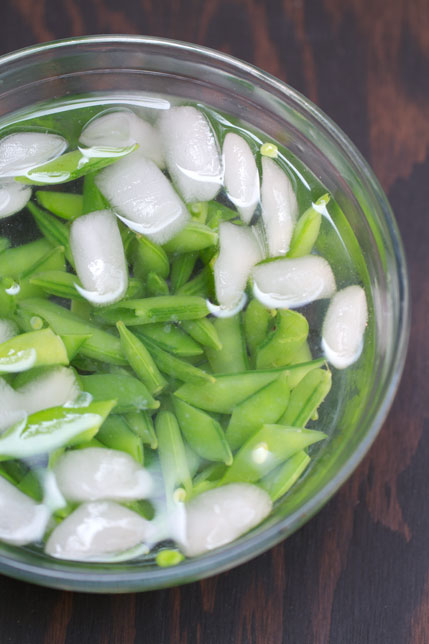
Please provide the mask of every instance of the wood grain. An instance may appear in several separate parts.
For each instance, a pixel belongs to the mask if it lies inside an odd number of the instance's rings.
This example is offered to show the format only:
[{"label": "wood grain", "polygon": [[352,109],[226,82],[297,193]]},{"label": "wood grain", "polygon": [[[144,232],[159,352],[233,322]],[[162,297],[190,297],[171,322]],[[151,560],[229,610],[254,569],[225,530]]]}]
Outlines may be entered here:
[{"label": "wood grain", "polygon": [[429,640],[429,517],[427,500],[429,451],[428,331],[429,273],[428,233],[429,175],[429,11],[427,0],[322,0],[156,0],[3,0],[0,47],[2,53],[44,40],[93,33],[143,33],[185,40],[217,48],[253,63],[287,81],[325,110],[346,132],[372,164],[393,205],[408,254],[414,310],[409,357],[402,383],[389,417],[368,456],[338,494],[311,522],[282,544],[240,568],[214,578],[180,588],[144,594],[106,597],[56,592],[0,577],[0,644],[129,644],[134,643],[175,644],[426,644]]}]

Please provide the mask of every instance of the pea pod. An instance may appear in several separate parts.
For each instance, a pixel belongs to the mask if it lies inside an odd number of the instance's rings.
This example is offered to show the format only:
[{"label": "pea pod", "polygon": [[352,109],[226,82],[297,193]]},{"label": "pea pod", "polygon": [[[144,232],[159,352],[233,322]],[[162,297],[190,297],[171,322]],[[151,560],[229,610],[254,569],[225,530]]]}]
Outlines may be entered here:
[{"label": "pea pod", "polygon": [[146,386],[151,394],[157,394],[165,387],[167,383],[165,379],[161,374],[151,355],[142,342],[130,331],[126,327],[122,322],[118,322],[117,327],[120,335],[121,347],[131,367],[137,376]]},{"label": "pea pod", "polygon": [[319,232],[322,219],[322,211],[326,206],[330,199],[329,195],[325,194],[316,201],[298,220],[293,232],[289,250],[287,254],[288,257],[300,257],[310,254],[317,239]]},{"label": "pea pod", "polygon": [[76,290],[75,284],[82,285],[75,275],[59,270],[52,270],[54,271],[39,272],[30,278],[30,284],[37,286],[47,293],[56,296],[68,299],[84,300],[83,296]]},{"label": "pea pod", "polygon": [[198,256],[196,252],[186,253],[178,256],[173,259],[172,264],[170,282],[172,292],[174,293],[188,281],[192,273]]},{"label": "pea pod", "polygon": [[159,407],[159,402],[155,400],[142,382],[132,376],[115,374],[98,374],[79,377],[83,391],[89,393],[96,402],[105,398],[116,399],[117,402],[112,413],[119,414],[126,413],[133,411],[147,409],[155,409]]},{"label": "pea pod", "polygon": [[92,308],[88,301],[84,300],[76,300],[72,299],[71,302],[70,311],[81,319],[89,322],[90,320]]},{"label": "pea pod", "polygon": [[67,355],[70,362],[72,361],[79,352],[82,346],[91,336],[89,335],[68,334],[60,336],[63,342],[66,349]]},{"label": "pea pod", "polygon": [[306,318],[298,312],[290,310],[279,310],[274,322],[275,327],[264,342],[259,346],[256,356],[256,367],[259,369],[280,367],[286,365],[292,360],[294,355],[307,339],[309,327]]},{"label": "pea pod", "polygon": [[147,411],[142,410],[137,412],[130,412],[125,415],[125,419],[130,427],[141,439],[144,444],[148,444],[153,449],[157,449],[158,445],[158,440],[156,436],[152,419]]},{"label": "pea pod", "polygon": [[207,225],[211,228],[217,230],[220,223],[238,218],[239,216],[238,212],[226,206],[215,201],[208,202],[208,206]]},{"label": "pea pod", "polygon": [[263,424],[275,423],[279,420],[287,407],[290,393],[288,381],[288,375],[285,371],[275,380],[270,383],[236,406],[233,411],[226,432],[226,437],[232,450],[236,450],[260,428]]},{"label": "pea pod", "polygon": [[119,339],[111,334],[84,320],[78,315],[52,302],[49,302],[39,298],[30,298],[19,303],[19,310],[34,316],[38,316],[47,322],[58,335],[74,334],[91,336],[84,344],[81,350],[81,354],[86,357],[112,364],[124,365],[126,362],[123,356]]},{"label": "pea pod", "polygon": [[174,398],[174,407],[180,428],[186,440],[194,451],[202,458],[212,461],[220,461],[228,465],[232,464],[233,457],[221,425],[208,414],[192,406],[177,398]]},{"label": "pea pod", "polygon": [[218,335],[222,340],[222,349],[206,348],[206,354],[208,359],[214,373],[239,373],[248,369],[248,361],[244,339],[241,317],[240,315],[224,318],[215,318],[212,323]]},{"label": "pea pod", "polygon": [[200,222],[193,220],[185,226],[185,227],[163,246],[164,250],[168,253],[172,254],[187,253],[201,250],[216,245],[218,241],[218,235],[216,231]]},{"label": "pea pod", "polygon": [[40,190],[35,193],[37,201],[41,207],[49,211],[57,216],[67,220],[72,220],[83,214],[83,207],[84,199],[82,195],[72,193]]},{"label": "pea pod", "polygon": [[136,235],[132,250],[132,262],[135,276],[140,279],[144,279],[149,272],[155,272],[165,279],[168,275],[170,270],[170,264],[165,250],[160,246],[151,241],[144,236]]},{"label": "pea pod", "polygon": [[115,305],[101,309],[96,313],[96,317],[110,323],[115,323],[122,319],[128,325],[137,325],[161,322],[176,322],[182,320],[204,318],[208,313],[207,305],[204,299],[194,296],[175,296],[163,296],[123,301]]},{"label": "pea pod", "polygon": [[12,317],[15,312],[16,306],[16,298],[13,292],[15,285],[15,281],[11,278],[0,278],[0,318],[8,318]]},{"label": "pea pod", "polygon": [[155,422],[155,427],[158,440],[158,450],[167,498],[171,501],[175,490],[180,486],[184,487],[186,494],[190,494],[192,489],[192,483],[187,461],[185,448],[178,424],[174,414],[168,411],[162,411],[157,414]]},{"label": "pea pod", "polygon": [[286,494],[286,493],[298,479],[306,468],[311,460],[309,455],[304,451],[299,451],[260,480],[259,484],[270,496],[272,501],[274,502]]},{"label": "pea pod", "polygon": [[38,476],[35,471],[29,470],[16,487],[22,492],[35,500],[40,503],[43,499],[43,490]]},{"label": "pea pod", "polygon": [[85,175],[83,186],[82,209],[82,214],[86,214],[100,210],[104,210],[110,207],[106,199],[105,199],[95,183],[96,174],[91,172]]},{"label": "pea pod", "polygon": [[208,211],[208,202],[195,202],[188,205],[188,210],[191,215],[193,219],[205,225],[207,219]]},{"label": "pea pod", "polygon": [[28,416],[26,420],[17,423],[0,436],[0,460],[6,460],[15,458],[22,459],[53,451],[65,446],[69,446],[93,439],[95,435],[113,407],[115,401],[104,401],[102,402],[94,402],[85,407],[80,408],[66,407],[53,407]]},{"label": "pea pod", "polygon": [[39,229],[46,239],[54,246],[64,246],[66,258],[73,267],[74,263],[70,248],[69,239],[69,231],[65,224],[61,222],[55,217],[39,207],[34,203],[30,201],[27,205]]},{"label": "pea pod", "polygon": [[312,354],[307,340],[296,352],[294,352],[289,364],[291,365],[303,363],[312,361]]},{"label": "pea pod", "polygon": [[21,273],[20,278],[22,287],[22,280],[32,276],[36,273],[43,271],[43,272],[52,270],[64,272],[66,268],[65,263],[64,254],[65,250],[63,246],[58,246],[51,249],[44,255],[38,259],[29,267]]},{"label": "pea pod", "polygon": [[161,277],[158,273],[152,271],[148,273],[146,280],[147,291],[150,296],[169,296],[169,288],[167,283],[165,279]]},{"label": "pea pod", "polygon": [[238,481],[252,483],[258,481],[297,452],[301,451],[310,445],[327,437],[320,431],[301,429],[283,425],[271,424],[266,424],[244,444],[234,457],[234,461],[221,480],[220,485]]},{"label": "pea pod", "polygon": [[44,257],[52,250],[53,246],[47,239],[43,238],[23,245],[5,250],[0,255],[0,276],[6,276],[15,279],[19,278],[21,275],[33,267],[40,259]]},{"label": "pea pod", "polygon": [[176,294],[184,296],[193,296],[210,297],[214,292],[214,285],[213,272],[210,266],[206,266],[192,279],[177,289]]},{"label": "pea pod", "polygon": [[18,335],[5,342],[0,345],[0,373],[14,373],[36,367],[52,365],[69,365],[69,360],[67,354],[66,348],[61,338],[50,329],[43,329],[43,330],[26,333]]},{"label": "pea pod", "polygon": [[182,329],[171,323],[159,323],[135,327],[135,331],[143,336],[151,339],[157,343],[159,347],[179,357],[200,356],[203,352],[202,348],[188,335]]},{"label": "pea pod", "polygon": [[174,395],[194,406],[206,411],[227,414],[231,414],[236,406],[271,382],[275,380],[284,372],[288,374],[290,388],[294,388],[307,372],[323,365],[324,361],[320,359],[311,362],[278,369],[255,371],[249,371],[237,374],[216,375],[216,382],[211,382],[197,384],[187,383],[177,389]]},{"label": "pea pod", "polygon": [[212,322],[208,318],[203,318],[198,320],[194,320],[182,321],[181,326],[194,340],[203,346],[211,348],[218,351],[222,349],[222,344],[216,329]]},{"label": "pea pod", "polygon": [[0,254],[2,253],[10,247],[10,242],[8,238],[4,237],[0,237]]},{"label": "pea pod", "polygon": [[120,416],[110,416],[101,426],[97,434],[97,440],[107,448],[123,451],[131,455],[138,463],[143,464],[144,458],[144,450],[141,438],[136,434],[132,430],[124,419]]},{"label": "pea pod", "polygon": [[304,427],[314,414],[319,406],[323,401],[330,390],[332,379],[331,372],[324,369],[315,369],[304,377],[291,394],[289,402],[284,413],[279,422],[297,427]]},{"label": "pea pod", "polygon": [[272,316],[269,310],[256,299],[252,299],[244,313],[244,328],[247,345],[250,353],[253,356],[259,346],[266,338],[268,330],[268,326]]}]

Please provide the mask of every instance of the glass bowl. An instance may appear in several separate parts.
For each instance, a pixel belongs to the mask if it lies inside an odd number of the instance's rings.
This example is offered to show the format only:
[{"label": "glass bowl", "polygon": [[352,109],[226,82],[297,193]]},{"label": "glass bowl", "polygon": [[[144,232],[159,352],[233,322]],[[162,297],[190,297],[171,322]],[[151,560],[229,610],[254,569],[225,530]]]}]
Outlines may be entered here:
[{"label": "glass bowl", "polygon": [[225,54],[194,45],[155,38],[135,36],[93,36],[39,45],[0,57],[0,119],[39,102],[94,92],[144,92],[173,96],[205,104],[241,119],[284,145],[307,166],[334,197],[339,207],[337,215],[333,214],[333,223],[356,256],[358,279],[365,284],[369,298],[370,318],[364,355],[352,368],[334,374],[334,386],[327,403],[323,406],[319,422],[330,438],[315,452],[309,469],[263,524],[231,544],[171,568],[160,568],[150,562],[133,562],[107,565],[61,562],[31,550],[0,544],[0,571],[7,575],[51,587],[90,592],[120,592],[150,590],[194,581],[226,570],[258,555],[294,532],[323,506],[358,465],[374,440],[386,416],[397,388],[405,359],[409,328],[409,307],[407,273],[402,243],[387,199],[368,165],[342,131],[312,103],[287,85],[259,69]]}]

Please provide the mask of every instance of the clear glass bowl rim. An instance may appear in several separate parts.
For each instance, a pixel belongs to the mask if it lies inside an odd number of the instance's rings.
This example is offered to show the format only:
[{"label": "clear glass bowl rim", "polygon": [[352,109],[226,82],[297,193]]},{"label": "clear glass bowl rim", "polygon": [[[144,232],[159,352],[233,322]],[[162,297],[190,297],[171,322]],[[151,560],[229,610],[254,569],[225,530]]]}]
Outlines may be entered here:
[{"label": "clear glass bowl rim", "polygon": [[386,196],[371,168],[351,141],[329,117],[304,96],[284,82],[252,65],[227,54],[199,45],[158,37],[116,34],[75,37],[39,44],[15,51],[0,57],[0,74],[7,65],[49,50],[64,49],[77,45],[124,44],[155,47],[160,46],[205,56],[212,63],[224,63],[246,75],[248,80],[256,85],[262,81],[299,106],[324,128],[341,151],[360,169],[362,178],[382,207],[395,253],[398,281],[401,294],[400,318],[398,322],[397,351],[391,365],[391,377],[386,392],[371,426],[353,454],[348,458],[330,481],[316,494],[296,511],[258,535],[248,537],[245,543],[233,543],[200,559],[188,560],[176,567],[131,572],[111,571],[80,572],[61,567],[60,561],[52,567],[31,564],[0,555],[0,571],[9,576],[46,586],[86,592],[130,592],[163,588],[190,582],[220,573],[248,561],[272,547],[293,533],[313,516],[334,494],[361,462],[377,435],[387,415],[399,384],[406,358],[410,326],[410,307],[408,277],[405,254],[399,231],[392,211]]}]

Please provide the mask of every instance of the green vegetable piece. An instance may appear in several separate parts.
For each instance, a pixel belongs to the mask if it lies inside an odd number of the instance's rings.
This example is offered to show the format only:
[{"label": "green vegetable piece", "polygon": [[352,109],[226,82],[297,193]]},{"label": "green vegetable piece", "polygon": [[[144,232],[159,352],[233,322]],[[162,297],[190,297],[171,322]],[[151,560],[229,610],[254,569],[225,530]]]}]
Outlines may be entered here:
[{"label": "green vegetable piece", "polygon": [[169,296],[169,288],[167,283],[165,279],[155,272],[152,271],[148,273],[146,280],[147,291],[150,296]]},{"label": "green vegetable piece", "polygon": [[241,316],[236,315],[232,317],[214,319],[213,324],[219,337],[222,338],[222,348],[217,350],[210,348],[206,348],[206,354],[212,369],[214,373],[239,373],[248,369],[248,362],[242,327]]},{"label": "green vegetable piece", "polygon": [[301,475],[308,465],[311,459],[309,455],[304,451],[298,451],[284,463],[280,465],[265,476],[259,482],[259,486],[263,488],[270,496],[272,501],[274,502],[286,494],[287,491],[291,488]]},{"label": "green vegetable piece", "polygon": [[288,374],[284,371],[277,379],[270,383],[236,406],[234,409],[226,431],[226,437],[232,450],[236,450],[259,429],[262,425],[276,423],[280,419],[286,408],[289,400],[290,391],[288,381]]},{"label": "green vegetable piece", "polygon": [[77,150],[66,153],[55,159],[45,164],[39,166],[28,171],[25,176],[18,176],[14,179],[25,184],[40,185],[50,185],[59,184],[75,180],[89,173],[96,172],[134,151],[138,146],[135,145],[122,148],[110,148],[107,155],[105,149],[97,157],[97,149],[95,148],[84,151]]},{"label": "green vegetable piece", "polygon": [[117,402],[111,413],[118,414],[127,413],[131,411],[146,409],[157,409],[160,403],[154,399],[144,384],[136,378],[132,376],[115,374],[97,374],[95,375],[79,376],[81,382],[83,391],[88,392],[93,398],[96,401],[107,399],[116,399]]},{"label": "green vegetable piece", "polygon": [[171,323],[159,323],[135,327],[135,331],[142,335],[151,339],[158,344],[159,347],[179,357],[199,356],[203,354],[203,351],[199,344],[183,331],[182,329]]},{"label": "green vegetable piece", "polygon": [[26,333],[16,336],[5,342],[0,345],[0,373],[14,373],[36,367],[52,365],[68,365],[69,361],[65,345],[59,336],[49,329]]},{"label": "green vegetable piece", "polygon": [[39,239],[37,240],[17,247],[4,250],[0,255],[0,277],[18,278],[29,269],[34,266],[36,262],[47,255],[52,249],[52,244],[46,239]]},{"label": "green vegetable piece", "polygon": [[0,437],[0,460],[6,460],[16,458],[20,459],[51,452],[65,446],[70,446],[91,440],[95,435],[113,407],[115,401],[105,401],[101,402],[94,402],[85,407],[80,408],[68,407],[53,407],[30,415],[25,421],[19,422],[4,432]]},{"label": "green vegetable piece", "polygon": [[77,291],[75,285],[77,284],[81,286],[79,279],[75,275],[59,270],[55,270],[53,271],[39,272],[30,278],[30,284],[40,287],[44,291],[49,294],[68,299],[84,300],[83,296]]},{"label": "green vegetable piece", "polygon": [[259,480],[297,452],[301,451],[310,445],[326,438],[325,434],[319,431],[302,429],[276,424],[266,424],[244,444],[234,457],[234,461],[221,480],[221,485],[235,481],[253,483]]},{"label": "green vegetable piece", "polygon": [[189,223],[167,243],[163,247],[166,252],[171,254],[186,253],[198,251],[217,244],[218,240],[218,236],[217,232],[200,222],[194,220]]},{"label": "green vegetable piece", "polygon": [[130,331],[126,327],[122,322],[117,322],[117,326],[120,336],[122,350],[131,367],[137,376],[146,386],[151,394],[155,395],[161,391],[166,386],[167,382],[160,372],[151,355],[142,342]]},{"label": "green vegetable piece", "polygon": [[66,268],[65,263],[64,254],[65,250],[63,246],[59,246],[50,249],[46,254],[41,257],[31,266],[21,273],[20,279],[22,288],[22,280],[33,275],[38,272],[43,271],[43,272],[52,270],[64,272]]},{"label": "green vegetable piece", "polygon": [[41,207],[49,211],[57,216],[67,220],[72,220],[83,214],[83,196],[79,194],[40,190],[35,192],[37,201]]},{"label": "green vegetable piece", "polygon": [[178,256],[173,259],[171,271],[170,284],[172,292],[174,293],[188,281],[194,269],[198,254],[194,252],[195,253],[186,253]]},{"label": "green vegetable piece", "polygon": [[138,463],[143,464],[144,458],[144,450],[141,438],[136,434],[132,430],[127,423],[121,416],[115,415],[108,418],[101,426],[97,434],[97,440],[105,446],[111,449],[119,450],[127,453],[133,457]]},{"label": "green vegetable piece", "polygon": [[205,225],[207,219],[208,211],[208,202],[195,202],[188,205],[188,210],[191,215],[193,219]]},{"label": "green vegetable piece", "polygon": [[193,320],[183,321],[181,324],[183,329],[196,341],[202,345],[218,351],[222,349],[222,344],[216,329],[212,322],[206,318],[203,318],[198,320]]},{"label": "green vegetable piece", "polygon": [[35,316],[39,316],[49,324],[58,335],[78,334],[76,335],[91,335],[82,346],[80,353],[84,356],[112,364],[124,365],[126,362],[123,356],[119,339],[111,334],[84,320],[79,316],[56,304],[39,298],[32,298],[20,302],[19,307],[20,311],[29,312]]},{"label": "green vegetable piece", "polygon": [[275,319],[275,328],[263,343],[258,347],[256,358],[256,367],[259,369],[280,367],[288,364],[292,359],[294,354],[304,343],[307,340],[309,327],[306,318],[298,312],[290,310],[279,310]]},{"label": "green vegetable piece", "polygon": [[312,354],[307,340],[293,355],[290,361],[289,365],[304,363],[312,361]]},{"label": "green vegetable piece", "polygon": [[310,254],[317,239],[319,232],[322,219],[322,209],[326,206],[330,199],[330,195],[326,194],[321,197],[299,218],[294,230],[289,250],[287,254],[288,257],[300,257]]},{"label": "green vegetable piece", "polygon": [[174,407],[180,428],[186,440],[194,451],[201,457],[210,461],[220,461],[228,465],[232,464],[233,457],[221,425],[208,414],[186,403],[178,398],[174,398]]},{"label": "green vegetable piece", "polygon": [[132,250],[132,262],[135,276],[140,279],[144,280],[149,272],[154,272],[167,279],[170,269],[170,264],[165,250],[160,246],[151,241],[145,237],[140,235],[136,235]]},{"label": "green vegetable piece", "polygon": [[324,369],[316,369],[306,375],[292,392],[288,405],[284,413],[279,422],[282,424],[292,425],[296,427],[304,427],[316,412],[319,406],[323,401],[331,388],[332,379],[331,372]]},{"label": "green vegetable piece", "polygon": [[238,218],[238,212],[231,209],[215,201],[208,202],[208,206],[207,225],[211,228],[217,230],[219,226],[219,224],[225,221],[229,221],[233,219]]},{"label": "green vegetable piece", "polygon": [[83,186],[82,209],[82,214],[86,214],[100,210],[109,209],[110,206],[96,185],[95,180],[96,174],[91,172],[85,175]]},{"label": "green vegetable piece", "polygon": [[192,279],[182,286],[177,289],[176,294],[183,296],[199,296],[207,298],[214,293],[214,283],[213,272],[210,266],[206,266]]},{"label": "green vegetable piece", "polygon": [[77,316],[83,320],[88,321],[90,320],[92,308],[88,301],[84,300],[76,300],[72,299],[71,304],[70,311]]},{"label": "green vegetable piece", "polygon": [[178,423],[173,413],[166,411],[162,411],[157,414],[155,421],[155,427],[158,440],[158,450],[166,494],[168,500],[171,504],[175,490],[182,485],[187,496],[190,494],[192,489],[192,483],[187,461],[185,446],[181,435]]},{"label": "green vegetable piece", "polygon": [[10,242],[8,238],[4,237],[0,237],[0,254],[6,250],[10,247]]},{"label": "green vegetable piece", "polygon": [[270,311],[257,300],[253,298],[247,307],[244,313],[244,328],[247,345],[250,353],[253,356],[261,343],[266,339],[269,323],[272,318]]},{"label": "green vegetable piece", "polygon": [[22,492],[28,496],[32,498],[38,502],[42,502],[43,498],[43,490],[38,477],[36,473],[32,470],[29,470],[16,487]]},{"label": "green vegetable piece", "polygon": [[124,418],[130,427],[141,439],[144,444],[148,444],[153,449],[157,449],[158,445],[158,440],[156,436],[152,419],[147,411],[139,411],[137,412],[130,412],[126,414]]},{"label": "green vegetable piece", "polygon": [[70,264],[74,267],[74,261],[71,252],[69,242],[69,231],[66,225],[58,220],[57,218],[46,211],[40,208],[34,203],[30,201],[27,205],[39,229],[46,239],[54,246],[62,246],[65,250],[65,255]]},{"label": "green vegetable piece", "polygon": [[62,340],[66,349],[67,355],[70,363],[78,353],[82,346],[91,336],[87,335],[68,334],[60,336]]},{"label": "green vegetable piece", "polygon": [[279,377],[282,372],[288,373],[290,389],[294,388],[307,372],[323,365],[324,361],[320,359],[307,363],[279,369],[260,371],[249,371],[237,374],[216,375],[216,382],[195,384],[187,383],[181,386],[174,395],[194,406],[206,411],[231,414],[236,406],[252,395],[257,391]]},{"label": "green vegetable piece", "polygon": [[214,377],[201,369],[190,364],[163,350],[151,339],[142,335],[138,335],[154,359],[160,371],[176,379],[189,383],[214,382]]},{"label": "green vegetable piece", "polygon": [[164,296],[122,301],[120,303],[99,310],[96,315],[105,321],[116,323],[122,319],[128,325],[137,325],[161,322],[176,322],[180,320],[204,318],[208,313],[207,305],[203,298],[192,296],[175,296]]},{"label": "green vegetable piece", "polygon": [[155,559],[158,566],[163,568],[168,567],[175,566],[182,562],[185,558],[183,554],[180,551],[171,549],[163,549],[158,552]]},{"label": "green vegetable piece", "polygon": [[12,278],[0,278],[0,318],[8,318],[12,317],[15,311],[16,305],[16,298],[14,294],[16,284]]}]

